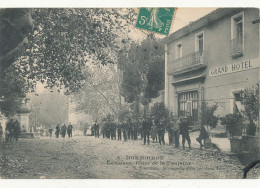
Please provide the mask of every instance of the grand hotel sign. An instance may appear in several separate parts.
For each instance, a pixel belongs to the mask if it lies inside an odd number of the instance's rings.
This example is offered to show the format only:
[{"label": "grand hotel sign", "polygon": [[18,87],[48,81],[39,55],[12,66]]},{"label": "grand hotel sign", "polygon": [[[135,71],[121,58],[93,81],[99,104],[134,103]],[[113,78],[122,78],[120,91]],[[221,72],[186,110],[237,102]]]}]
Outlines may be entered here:
[{"label": "grand hotel sign", "polygon": [[247,70],[257,68],[259,67],[260,60],[258,57],[257,59],[249,60],[236,63],[226,65],[219,67],[213,68],[209,70],[209,76],[212,77],[224,75],[226,74],[238,72]]}]

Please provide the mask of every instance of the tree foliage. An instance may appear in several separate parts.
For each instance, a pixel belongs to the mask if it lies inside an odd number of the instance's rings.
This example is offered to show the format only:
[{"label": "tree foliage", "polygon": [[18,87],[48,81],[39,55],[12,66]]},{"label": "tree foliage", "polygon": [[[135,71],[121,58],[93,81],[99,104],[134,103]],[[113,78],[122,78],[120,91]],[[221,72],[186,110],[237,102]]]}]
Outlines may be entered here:
[{"label": "tree foliage", "polygon": [[156,98],[159,94],[157,93],[164,88],[164,49],[163,45],[160,41],[153,38],[148,37],[140,43],[140,44],[132,43],[129,48],[124,51],[120,52],[119,63],[119,67],[123,72],[122,94],[125,98],[127,102],[132,102],[142,95],[145,100],[142,100],[144,104],[151,101],[152,98]]},{"label": "tree foliage", "polygon": [[[5,100],[1,105],[1,112],[7,114],[12,114],[19,105],[20,98],[24,96],[24,88],[28,91],[33,89],[39,81],[46,83],[46,87],[53,88],[67,88],[67,91],[76,91],[83,85],[86,79],[84,73],[86,62],[91,59],[91,62],[97,64],[104,64],[115,63],[116,55],[121,41],[119,36],[127,32],[126,25],[133,20],[131,16],[135,14],[133,9],[77,9],[73,8],[67,9],[39,8],[41,9],[0,9],[0,62],[1,88],[11,87],[9,88],[10,93],[0,91],[0,97],[4,96]],[[8,74],[3,72],[7,68],[14,63],[15,61],[16,77],[2,77]],[[10,89],[13,87],[7,82],[3,82],[10,79],[17,81],[16,85],[21,87],[17,90]],[[25,83],[28,87],[24,87]],[[23,89],[23,92],[18,92]]]},{"label": "tree foliage", "polygon": [[20,55],[23,52],[25,45],[28,41],[28,39],[26,38],[28,34],[31,30],[33,25],[31,15],[31,9],[18,9],[10,8],[8,9],[0,9],[0,71],[5,69],[9,67]]},{"label": "tree foliage", "polygon": [[120,73],[114,64],[109,64],[104,66],[91,66],[86,70],[87,80],[82,88],[77,92],[73,93],[73,100],[76,104],[76,111],[80,111],[92,115],[94,119],[100,118],[101,116],[105,116],[106,114],[110,114],[117,115],[121,110],[121,106],[120,99],[121,101],[120,88]]},{"label": "tree foliage", "polygon": [[132,115],[132,111],[128,108],[123,108],[119,113],[118,118],[119,122],[124,123],[122,122],[127,122],[127,120],[131,119],[133,114]]},{"label": "tree foliage", "polygon": [[226,126],[226,128],[229,133],[231,138],[234,136],[240,136],[242,135],[242,131],[244,127],[243,124],[243,116],[241,114],[237,113],[233,114],[228,114],[225,116],[220,118],[221,122],[221,124]]},{"label": "tree foliage", "polygon": [[243,90],[240,92],[241,96],[240,98],[241,102],[244,107],[243,114],[247,117],[251,124],[258,119],[259,115],[259,86],[258,84],[250,88],[247,88]]},{"label": "tree foliage", "polygon": [[209,106],[207,102],[203,101],[201,105],[201,123],[202,125],[206,125],[214,128],[217,126],[218,118],[218,116],[215,116],[214,113],[217,109],[218,105],[217,104],[210,106]]},{"label": "tree foliage", "polygon": [[28,41],[27,36],[32,27],[31,9],[10,9],[0,9],[0,113],[8,117],[15,114],[19,108],[22,100],[25,96],[28,89],[28,87],[24,78],[19,72],[17,67],[14,63],[21,54],[25,49],[25,45]]},{"label": "tree foliage", "polygon": [[46,128],[50,127],[54,128],[57,123],[63,124],[64,123],[68,123],[68,111],[69,109],[68,98],[67,96],[57,92],[49,92],[39,95],[40,96],[31,97],[30,105],[31,109],[30,117],[30,121],[33,125],[31,126],[38,126],[40,125]]},{"label": "tree foliage", "polygon": [[26,81],[22,76],[17,73],[17,68],[13,65],[11,65],[3,71],[2,70],[2,74],[0,74],[0,100],[1,98],[0,105],[0,111],[3,115],[7,117],[11,116],[15,114],[19,108],[23,99],[26,95],[28,88]]},{"label": "tree foliage", "polygon": [[150,113],[152,117],[153,118],[156,125],[158,125],[159,122],[163,122],[163,124],[165,127],[165,128],[167,127],[169,123],[171,118],[173,118],[173,116],[168,108],[166,107],[164,103],[158,103],[158,102],[154,104],[151,108],[151,113]]},{"label": "tree foliage", "polygon": [[48,87],[59,87],[63,86],[70,89],[70,91],[75,91],[80,88],[85,79],[83,72],[87,60],[92,59],[92,62],[104,64],[110,63],[114,63],[113,59],[118,48],[118,43],[117,39],[119,34],[124,31],[124,26],[128,20],[128,12],[133,10],[131,9],[124,10],[120,9],[64,9],[49,9],[33,9],[32,18],[34,21],[34,28],[28,37],[28,44],[26,52],[19,60],[20,66],[21,64],[20,70],[27,79],[31,80],[31,84],[36,84],[36,81],[46,82]]}]

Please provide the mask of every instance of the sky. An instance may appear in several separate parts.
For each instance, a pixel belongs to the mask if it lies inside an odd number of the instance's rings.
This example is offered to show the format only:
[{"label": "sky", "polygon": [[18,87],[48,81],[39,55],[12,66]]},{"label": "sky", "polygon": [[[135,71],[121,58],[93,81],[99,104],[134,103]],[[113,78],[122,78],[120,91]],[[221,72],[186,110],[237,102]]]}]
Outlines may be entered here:
[{"label": "sky", "polygon": [[[215,10],[217,8],[177,8],[176,12],[175,13],[174,19],[171,27],[170,34],[178,30],[187,25],[192,21],[196,21],[198,19]],[[130,35],[130,37],[132,37],[138,40],[142,40],[146,35],[143,32],[136,28],[133,28],[133,30]],[[45,91],[44,87],[45,86],[39,83],[37,86],[36,91],[36,93],[40,94]],[[157,37],[162,38],[166,36],[158,34]]]},{"label": "sky", "polygon": [[171,29],[171,33],[172,33],[178,30],[187,25],[192,21],[195,21],[200,18],[217,9],[215,8],[177,8],[174,19],[172,25]]},{"label": "sky", "polygon": [[[213,11],[217,9],[215,8],[177,8],[175,11],[175,13],[169,35],[178,30],[189,24],[191,21],[195,21],[200,18]],[[143,40],[146,36],[146,34],[144,34],[149,32],[144,30],[142,31],[139,29],[134,27],[134,22],[132,26],[131,26],[132,30],[129,35],[129,37],[133,38],[134,40],[139,41]],[[157,39],[158,38],[162,38],[167,37],[167,36],[159,34],[156,34]],[[139,10],[136,7],[136,9],[137,14]]]},{"label": "sky", "polygon": [[[174,19],[171,27],[170,34],[178,30],[187,25],[192,21],[194,21],[216,9],[217,8],[178,8],[175,13]],[[137,40],[141,40],[145,38],[146,36],[143,32],[133,26],[135,25],[133,23],[131,33],[129,36]],[[84,113],[75,113],[71,112],[70,114],[69,121],[70,121],[74,124],[75,124],[77,120],[84,119],[86,119],[86,116]],[[40,95],[45,92],[49,92],[48,90],[44,89],[44,85],[39,82],[37,85],[36,89],[36,93]],[[160,38],[166,37],[163,35],[157,34],[156,36]],[[138,11],[138,9],[135,10]]]}]

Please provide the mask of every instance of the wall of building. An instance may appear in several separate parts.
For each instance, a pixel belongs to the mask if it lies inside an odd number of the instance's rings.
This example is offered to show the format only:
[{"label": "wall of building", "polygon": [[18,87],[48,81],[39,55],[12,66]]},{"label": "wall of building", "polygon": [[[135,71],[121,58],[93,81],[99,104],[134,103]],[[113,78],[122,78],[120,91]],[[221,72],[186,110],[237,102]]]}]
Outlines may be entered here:
[{"label": "wall of building", "polygon": [[220,75],[221,76],[209,77],[209,71],[214,68],[237,63],[249,60],[253,60],[258,61],[259,55],[259,28],[258,24],[252,24],[252,21],[258,18],[258,9],[244,9],[244,51],[243,56],[232,58],[230,49],[231,33],[231,16],[232,16],[239,12],[234,13],[227,17],[223,18],[217,22],[209,25],[205,30],[205,39],[207,54],[208,63],[207,70],[207,76],[204,83],[205,90],[205,100],[211,104],[217,102],[219,103],[219,107],[216,114],[222,115],[233,112],[233,99],[234,97],[232,93],[234,91],[243,89],[251,86],[257,83],[259,77],[258,68],[243,71]]},{"label": "wall of building", "polygon": [[[199,70],[201,74],[206,73],[206,78],[202,83],[198,82],[195,82],[178,86],[173,86],[172,84],[178,77],[171,75],[167,75],[168,83],[165,87],[168,87],[168,96],[167,105],[177,113],[178,108],[177,104],[178,100],[176,92],[180,89],[185,90],[199,89],[204,92],[201,99],[203,99],[211,105],[218,101],[219,107],[216,114],[223,115],[233,112],[233,99],[234,101],[233,91],[240,90],[251,86],[255,84],[259,81],[259,69],[256,65],[254,68],[242,71],[211,77],[209,73],[213,68],[234,64],[246,61],[250,61],[254,63],[254,65],[259,64],[259,24],[252,24],[252,21],[259,18],[259,9],[244,9],[244,51],[243,56],[232,58],[231,55],[231,17],[241,12],[240,10],[234,12],[206,25],[202,28],[200,28],[167,44],[167,63],[174,63],[175,57],[175,47],[180,41],[182,44],[182,57],[195,52],[195,35],[198,33],[203,31],[204,35],[204,47],[208,64],[206,69]],[[197,72],[188,72],[179,76],[181,79],[191,77]]]}]

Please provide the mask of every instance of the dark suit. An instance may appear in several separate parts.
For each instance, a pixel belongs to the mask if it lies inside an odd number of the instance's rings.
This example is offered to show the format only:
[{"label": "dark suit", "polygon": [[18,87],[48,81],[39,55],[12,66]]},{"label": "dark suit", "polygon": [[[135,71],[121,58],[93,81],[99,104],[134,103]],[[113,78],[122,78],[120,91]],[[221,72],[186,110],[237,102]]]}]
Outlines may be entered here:
[{"label": "dark suit", "polygon": [[191,148],[191,142],[189,134],[188,125],[188,121],[185,119],[181,121],[180,126],[180,133],[182,136],[182,141],[183,149],[185,149],[185,141],[187,140],[190,150]]},{"label": "dark suit", "polygon": [[99,139],[99,124],[95,123],[93,127],[94,127],[94,131],[95,137],[98,137]]},{"label": "dark suit", "polygon": [[149,138],[150,138],[151,131],[152,123],[151,121],[145,120],[143,123],[143,128],[144,140],[144,144],[146,144],[146,138],[147,140],[148,145],[150,142]]},{"label": "dark suit", "polygon": [[67,130],[68,136],[71,137],[72,137],[72,132],[73,126],[70,124],[69,123]]},{"label": "dark suit", "polygon": [[206,141],[204,140],[208,138],[209,138],[208,132],[206,130],[204,126],[202,126],[200,130],[200,133],[198,138],[195,139],[200,143],[200,148],[202,148],[203,147],[202,140]]},{"label": "dark suit", "polygon": [[56,138],[58,138],[60,133],[60,128],[58,124],[56,127],[56,131],[55,132]]}]

